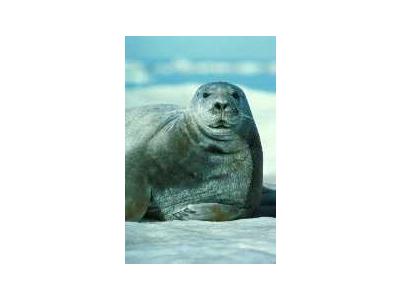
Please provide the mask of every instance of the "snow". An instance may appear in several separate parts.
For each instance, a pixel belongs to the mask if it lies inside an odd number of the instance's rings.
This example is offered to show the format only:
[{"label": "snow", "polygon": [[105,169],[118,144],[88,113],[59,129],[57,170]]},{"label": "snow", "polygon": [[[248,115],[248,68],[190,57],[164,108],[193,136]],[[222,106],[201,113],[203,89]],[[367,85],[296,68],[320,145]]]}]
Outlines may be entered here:
[{"label": "snow", "polygon": [[261,217],[260,218],[244,219],[226,222],[186,221],[146,222],[126,222],[126,240],[125,263],[199,263],[203,264],[220,263],[256,263],[271,264],[275,263],[275,218]]}]

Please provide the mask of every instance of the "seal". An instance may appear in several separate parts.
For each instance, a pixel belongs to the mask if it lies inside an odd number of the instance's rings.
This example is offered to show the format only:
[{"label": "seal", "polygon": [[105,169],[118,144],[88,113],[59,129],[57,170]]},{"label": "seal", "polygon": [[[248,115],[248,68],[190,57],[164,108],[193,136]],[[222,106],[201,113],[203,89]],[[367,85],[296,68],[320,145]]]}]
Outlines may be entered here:
[{"label": "seal", "polygon": [[244,92],[238,86],[225,82],[215,82],[201,85],[195,93],[189,106],[185,108],[173,105],[150,105],[127,110],[125,118],[126,145],[125,154],[125,220],[138,221],[145,216],[162,220],[196,220],[223,221],[251,217],[258,206],[262,195],[262,150],[259,135]]}]

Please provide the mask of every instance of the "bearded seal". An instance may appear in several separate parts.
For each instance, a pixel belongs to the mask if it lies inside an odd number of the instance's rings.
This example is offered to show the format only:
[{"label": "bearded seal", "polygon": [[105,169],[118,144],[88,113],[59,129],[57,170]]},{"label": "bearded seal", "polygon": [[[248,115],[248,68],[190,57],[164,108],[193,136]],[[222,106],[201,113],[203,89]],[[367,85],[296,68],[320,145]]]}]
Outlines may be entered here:
[{"label": "bearded seal", "polygon": [[194,220],[223,221],[251,217],[259,204],[262,192],[262,149],[258,132],[244,92],[237,86],[224,82],[215,82],[201,85],[195,93],[189,106],[185,108],[173,105],[150,105],[126,110],[125,189],[125,219],[131,221],[138,221],[145,216],[162,220]]}]

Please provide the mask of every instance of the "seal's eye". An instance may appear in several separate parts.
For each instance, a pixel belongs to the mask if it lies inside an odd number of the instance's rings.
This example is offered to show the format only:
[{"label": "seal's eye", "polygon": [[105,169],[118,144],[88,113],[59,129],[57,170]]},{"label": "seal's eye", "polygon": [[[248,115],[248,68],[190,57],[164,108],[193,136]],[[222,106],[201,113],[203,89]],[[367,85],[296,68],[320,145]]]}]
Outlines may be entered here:
[{"label": "seal's eye", "polygon": [[206,98],[210,96],[210,94],[205,92],[204,92],[202,96],[204,97],[202,98]]},{"label": "seal's eye", "polygon": [[240,97],[238,93],[237,92],[233,92],[235,93],[232,93],[232,95],[235,99],[239,99]]}]

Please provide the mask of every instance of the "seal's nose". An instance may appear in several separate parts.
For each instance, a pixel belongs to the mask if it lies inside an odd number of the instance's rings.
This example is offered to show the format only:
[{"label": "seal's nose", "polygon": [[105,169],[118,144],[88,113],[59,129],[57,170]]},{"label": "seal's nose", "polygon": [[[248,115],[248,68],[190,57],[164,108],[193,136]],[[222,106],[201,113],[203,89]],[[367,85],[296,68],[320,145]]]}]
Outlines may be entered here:
[{"label": "seal's nose", "polygon": [[230,105],[227,102],[221,101],[216,101],[213,106],[217,111],[223,111]]}]

